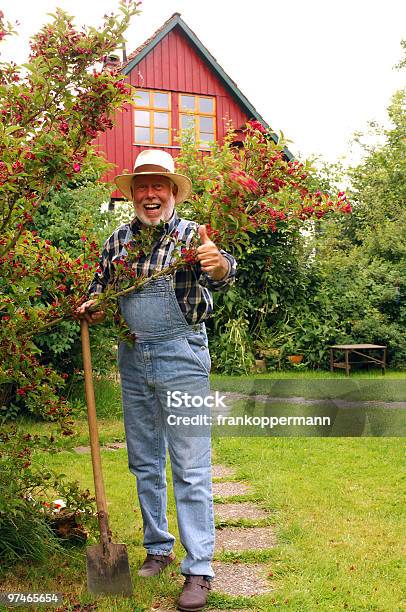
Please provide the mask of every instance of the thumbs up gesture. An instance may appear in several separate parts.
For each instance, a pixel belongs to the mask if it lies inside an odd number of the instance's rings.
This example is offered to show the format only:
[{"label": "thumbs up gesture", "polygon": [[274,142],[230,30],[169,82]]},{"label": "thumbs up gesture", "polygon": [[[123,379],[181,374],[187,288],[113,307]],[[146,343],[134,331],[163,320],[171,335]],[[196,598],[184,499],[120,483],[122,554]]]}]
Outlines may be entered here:
[{"label": "thumbs up gesture", "polygon": [[229,270],[229,265],[227,260],[220,252],[212,240],[211,241],[207,234],[207,230],[205,225],[200,225],[198,229],[201,244],[197,249],[197,258],[200,263],[201,267],[204,272],[208,273],[211,278],[216,281],[221,280],[226,276]]}]

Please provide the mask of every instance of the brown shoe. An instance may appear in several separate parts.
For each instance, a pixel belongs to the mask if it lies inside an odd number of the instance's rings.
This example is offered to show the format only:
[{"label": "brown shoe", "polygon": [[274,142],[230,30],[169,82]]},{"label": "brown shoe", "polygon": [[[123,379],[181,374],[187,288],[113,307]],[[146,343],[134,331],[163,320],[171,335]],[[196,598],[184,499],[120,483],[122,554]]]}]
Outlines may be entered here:
[{"label": "brown shoe", "polygon": [[168,556],[162,555],[157,555],[147,554],[143,564],[138,571],[138,575],[144,577],[150,577],[158,575],[161,572],[171,563],[175,560],[175,554],[171,552]]},{"label": "brown shoe", "polygon": [[206,604],[209,592],[211,588],[210,582],[202,576],[196,575],[188,575],[186,578],[183,589],[178,601],[178,609],[187,612],[196,612],[202,610]]}]

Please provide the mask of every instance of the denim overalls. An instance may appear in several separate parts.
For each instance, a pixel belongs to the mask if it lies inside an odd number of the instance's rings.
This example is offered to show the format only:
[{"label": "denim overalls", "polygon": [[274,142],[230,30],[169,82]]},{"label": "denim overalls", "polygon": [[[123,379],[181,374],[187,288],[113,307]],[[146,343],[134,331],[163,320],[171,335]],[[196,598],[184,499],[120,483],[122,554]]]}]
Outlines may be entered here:
[{"label": "denim overalls", "polygon": [[[176,298],[172,277],[162,277],[146,284],[144,288],[120,299],[121,313],[135,336],[134,344],[120,343],[118,357],[121,379],[123,407],[129,468],[136,477],[137,489],[144,525],[144,546],[149,554],[169,555],[176,539],[169,533],[166,515],[167,487],[165,470],[167,447],[170,456],[180,538],[187,554],[181,565],[181,573],[214,577],[210,562],[214,551],[214,521],[211,479],[211,451],[210,428],[207,424],[211,408],[190,406],[191,400],[179,401],[183,393],[203,399],[209,395],[210,358],[204,323],[190,326],[186,321]],[[190,426],[184,424],[184,417],[200,416],[205,423]],[[178,226],[179,238],[183,235],[187,222],[181,220]],[[178,395],[171,401],[169,394],[176,391]],[[170,265],[170,253],[164,265]]]}]

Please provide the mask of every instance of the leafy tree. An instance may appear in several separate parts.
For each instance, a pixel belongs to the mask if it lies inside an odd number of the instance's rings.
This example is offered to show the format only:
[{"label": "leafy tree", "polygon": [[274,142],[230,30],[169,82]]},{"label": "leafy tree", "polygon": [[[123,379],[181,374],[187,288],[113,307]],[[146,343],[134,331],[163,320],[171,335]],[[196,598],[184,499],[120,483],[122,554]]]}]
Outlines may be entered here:
[{"label": "leafy tree", "polygon": [[[406,248],[406,90],[402,89],[393,94],[388,111],[392,126],[386,129],[374,124],[370,124],[380,143],[371,146],[363,143],[362,134],[356,135],[356,141],[363,147],[365,155],[362,162],[348,171],[349,195],[353,204],[353,214],[347,218],[334,218],[322,220],[316,246],[317,256],[312,274],[317,287],[316,294],[323,295],[336,317],[340,315],[335,341],[358,342],[371,342],[389,345],[389,364],[399,367],[406,367],[406,303],[406,268],[405,264]],[[327,319],[320,310],[320,320]],[[398,68],[406,67],[403,59]]]},{"label": "leafy tree", "polygon": [[393,126],[386,130],[375,126],[375,133],[384,137],[384,144],[374,147],[370,150],[364,145],[364,150],[368,153],[363,162],[350,171],[352,198],[356,204],[354,212],[354,222],[356,226],[356,237],[359,242],[364,242],[367,233],[375,232],[378,228],[391,227],[392,222],[396,222],[405,214],[406,190],[406,143],[405,139],[406,127],[406,89],[395,92],[388,109],[388,114]]}]

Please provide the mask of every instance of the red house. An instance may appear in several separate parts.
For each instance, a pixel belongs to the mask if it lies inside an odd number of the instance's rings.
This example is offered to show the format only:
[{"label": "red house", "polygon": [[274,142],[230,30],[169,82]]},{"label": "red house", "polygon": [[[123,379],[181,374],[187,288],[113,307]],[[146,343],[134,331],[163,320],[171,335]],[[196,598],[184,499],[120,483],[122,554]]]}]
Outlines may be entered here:
[{"label": "red house", "polygon": [[[136,156],[145,148],[157,147],[168,150],[175,158],[179,149],[178,133],[183,129],[193,127],[200,147],[203,151],[208,149],[210,140],[222,141],[230,121],[236,132],[236,141],[243,141],[242,130],[249,119],[255,119],[267,128],[270,128],[193,32],[181,18],[179,13],[175,13],[150,38],[134,51],[122,65],[122,70],[136,90],[135,106],[128,105],[117,115],[114,127],[97,138],[95,143],[108,160],[117,167],[104,178],[110,181],[116,174],[132,170]],[[112,200],[122,199],[121,194],[116,190],[112,195]],[[285,148],[285,155],[292,160],[292,154]],[[277,142],[276,133],[271,136]]]}]

